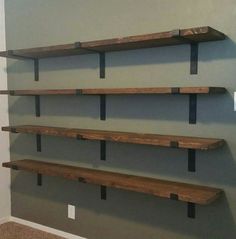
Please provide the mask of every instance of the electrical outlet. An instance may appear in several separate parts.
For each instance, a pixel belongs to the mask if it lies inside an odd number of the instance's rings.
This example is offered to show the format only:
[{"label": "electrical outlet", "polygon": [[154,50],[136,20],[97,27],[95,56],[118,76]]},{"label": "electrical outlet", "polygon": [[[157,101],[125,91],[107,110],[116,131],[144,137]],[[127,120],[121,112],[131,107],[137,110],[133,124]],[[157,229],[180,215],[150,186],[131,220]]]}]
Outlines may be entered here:
[{"label": "electrical outlet", "polygon": [[75,220],[75,206],[73,205],[68,204],[68,218]]},{"label": "electrical outlet", "polygon": [[234,92],[234,111],[236,111],[236,92]]}]

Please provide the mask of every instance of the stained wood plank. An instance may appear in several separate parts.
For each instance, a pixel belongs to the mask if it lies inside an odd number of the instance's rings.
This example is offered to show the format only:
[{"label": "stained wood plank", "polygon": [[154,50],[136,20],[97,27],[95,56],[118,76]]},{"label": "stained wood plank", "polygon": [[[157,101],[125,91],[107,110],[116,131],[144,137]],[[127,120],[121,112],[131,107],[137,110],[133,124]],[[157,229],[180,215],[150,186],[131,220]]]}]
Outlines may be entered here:
[{"label": "stained wood plank", "polygon": [[91,41],[69,44],[35,48],[15,50],[0,52],[0,56],[4,57],[15,58],[25,57],[26,58],[40,58],[57,57],[73,55],[88,54],[99,52],[119,51],[136,49],[156,47],[171,45],[185,44],[192,42],[203,42],[210,41],[223,40],[227,37],[224,34],[208,26],[203,26],[205,27],[200,27],[178,30],[157,33],[117,38],[102,40]]},{"label": "stained wood plank", "polygon": [[46,89],[42,90],[38,89],[30,90],[4,90],[0,91],[0,94],[5,94],[18,96],[22,96],[47,95],[92,95],[111,94],[109,95],[118,94],[173,94],[205,94],[222,93],[226,92],[226,89],[222,87],[154,87],[150,88],[110,88],[78,89]]},{"label": "stained wood plank", "polygon": [[146,48],[165,46],[172,45],[184,44],[192,42],[201,42],[221,40],[225,40],[225,35],[222,33],[208,26],[203,27],[199,27],[179,30],[170,31],[150,34],[134,36],[104,40],[86,42],[81,44],[82,48],[89,49],[103,52],[127,50]]},{"label": "stained wood plank", "polygon": [[12,126],[2,127],[2,131],[8,131],[14,133],[21,133],[38,134],[52,136],[64,137],[84,139],[91,140],[101,140],[118,142],[149,145],[158,146],[168,147],[172,147],[177,144],[177,148],[196,149],[205,150],[214,149],[220,147],[224,144],[224,140],[222,139],[205,138],[195,137],[177,136],[169,135],[149,134],[135,133],[112,131],[108,131],[88,129],[78,129],[70,128],[54,127],[31,125],[25,125],[21,126]]},{"label": "stained wood plank", "polygon": [[221,189],[189,184],[177,182],[173,182],[159,179],[136,176],[112,172],[91,169],[78,167],[59,164],[38,161],[32,160],[19,160],[6,163],[3,163],[3,167],[12,168],[32,172],[39,174],[50,176],[55,176],[65,178],[71,180],[77,180],[92,184],[101,185],[114,188],[123,189],[138,192],[149,194],[156,196],[170,199],[172,193],[173,194],[178,195],[178,200],[186,202],[190,202],[203,205],[211,203],[219,197],[222,191]]},{"label": "stained wood plank", "polygon": [[75,95],[80,94],[80,90],[74,89],[46,89],[42,90],[38,89],[33,89],[35,90],[1,90],[0,93],[1,94],[16,96],[27,96],[44,95]]},{"label": "stained wood plank", "polygon": [[10,58],[14,58],[19,59],[23,58],[36,59],[45,58],[56,57],[60,57],[78,55],[89,54],[93,53],[93,52],[83,49],[80,47],[78,47],[76,43],[71,43],[73,44],[67,44],[51,46],[41,47],[32,48],[26,49],[12,50],[4,51],[0,52],[0,56]]}]

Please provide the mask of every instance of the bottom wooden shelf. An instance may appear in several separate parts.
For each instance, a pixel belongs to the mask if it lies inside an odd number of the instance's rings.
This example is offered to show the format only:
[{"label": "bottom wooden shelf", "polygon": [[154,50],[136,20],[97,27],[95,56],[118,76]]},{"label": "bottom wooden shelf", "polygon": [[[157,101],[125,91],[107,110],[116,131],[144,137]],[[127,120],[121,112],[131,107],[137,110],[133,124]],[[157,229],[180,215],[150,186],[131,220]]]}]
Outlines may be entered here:
[{"label": "bottom wooden shelf", "polygon": [[189,184],[162,180],[137,176],[123,174],[112,172],[91,169],[78,167],[59,164],[38,161],[32,160],[20,160],[4,163],[3,162],[3,167],[5,167],[17,170],[22,170],[36,173],[37,174],[51,176],[56,176],[64,178],[71,180],[77,180],[81,182],[95,184],[110,187],[134,191],[149,194],[160,197],[171,199],[178,200],[190,203],[204,205],[208,204],[212,202],[218,198],[222,191],[221,189]]}]

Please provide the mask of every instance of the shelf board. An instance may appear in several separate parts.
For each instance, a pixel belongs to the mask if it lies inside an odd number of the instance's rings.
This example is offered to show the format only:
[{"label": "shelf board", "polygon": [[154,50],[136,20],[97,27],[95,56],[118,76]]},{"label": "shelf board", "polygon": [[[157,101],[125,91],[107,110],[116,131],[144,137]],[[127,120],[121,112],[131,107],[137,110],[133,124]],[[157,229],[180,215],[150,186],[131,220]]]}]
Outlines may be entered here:
[{"label": "shelf board", "polygon": [[138,192],[149,194],[156,196],[170,199],[173,194],[178,196],[178,200],[188,202],[204,205],[208,204],[214,201],[219,197],[222,192],[221,189],[189,184],[177,182],[174,182],[144,177],[129,175],[112,172],[90,169],[78,167],[32,160],[19,160],[6,163],[3,163],[3,167],[26,171],[49,176],[55,176],[65,178],[71,180],[78,180],[83,182],[105,186],[115,188],[128,190]]},{"label": "shelf board", "polygon": [[214,149],[220,147],[224,144],[224,140],[222,139],[203,138],[195,137],[178,136],[166,135],[150,134],[134,133],[123,132],[111,131],[95,130],[89,129],[78,129],[70,128],[54,127],[31,125],[24,125],[22,126],[12,126],[2,127],[2,131],[8,131],[14,133],[26,133],[39,135],[43,135],[74,138],[80,139],[95,140],[110,141],[128,143],[150,145],[157,146],[170,147],[205,150]]},{"label": "shelf board", "polygon": [[54,57],[58,57],[74,55],[87,54],[103,52],[119,51],[137,49],[156,47],[172,45],[195,43],[211,41],[223,40],[227,37],[224,34],[208,26],[203,26],[205,27],[200,27],[170,31],[157,33],[117,38],[102,40],[91,41],[83,42],[79,42],[71,44],[60,45],[16,50],[12,50],[0,52],[0,56],[4,57],[15,58],[25,58],[36,59]]},{"label": "shelf board", "polygon": [[74,89],[52,89],[36,90],[38,89],[30,90],[4,90],[0,91],[0,94],[5,94],[19,96],[24,96],[47,95],[99,95],[103,94],[107,95],[126,94],[205,94],[222,93],[226,92],[226,89],[222,87],[153,87],[151,88],[108,88]]}]

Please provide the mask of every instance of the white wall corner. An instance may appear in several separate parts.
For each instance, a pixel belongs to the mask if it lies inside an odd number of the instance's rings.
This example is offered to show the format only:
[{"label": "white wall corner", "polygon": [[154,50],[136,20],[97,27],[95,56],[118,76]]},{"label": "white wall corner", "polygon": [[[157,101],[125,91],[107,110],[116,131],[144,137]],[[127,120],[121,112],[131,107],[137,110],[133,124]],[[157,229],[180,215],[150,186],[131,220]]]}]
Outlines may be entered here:
[{"label": "white wall corner", "polygon": [[[11,214],[10,205],[11,200],[10,199],[10,171],[6,169],[3,169],[1,165],[3,161],[10,161],[9,142],[9,136],[1,131],[0,132],[0,150],[1,154],[0,161],[0,196],[1,194],[0,201],[0,223],[6,221]],[[5,13],[4,0],[0,0],[0,51],[4,51],[6,49],[5,26]],[[0,126],[7,125],[9,124],[8,109],[8,97],[0,95],[0,100]],[[7,83],[6,62],[6,58],[0,58],[0,89],[7,89]]]}]

